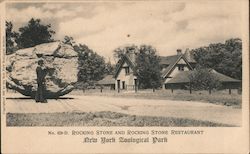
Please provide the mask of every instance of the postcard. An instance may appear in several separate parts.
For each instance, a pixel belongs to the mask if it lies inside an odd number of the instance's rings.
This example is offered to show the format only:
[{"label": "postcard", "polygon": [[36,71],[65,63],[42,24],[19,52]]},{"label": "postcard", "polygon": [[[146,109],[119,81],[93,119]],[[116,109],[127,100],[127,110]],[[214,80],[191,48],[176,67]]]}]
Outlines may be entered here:
[{"label": "postcard", "polygon": [[1,52],[1,149],[3,154],[23,153],[153,153],[249,153],[249,0],[207,0],[153,1],[129,0],[115,1],[111,0],[71,1],[42,1],[11,0],[1,2],[1,40],[0,44]]}]

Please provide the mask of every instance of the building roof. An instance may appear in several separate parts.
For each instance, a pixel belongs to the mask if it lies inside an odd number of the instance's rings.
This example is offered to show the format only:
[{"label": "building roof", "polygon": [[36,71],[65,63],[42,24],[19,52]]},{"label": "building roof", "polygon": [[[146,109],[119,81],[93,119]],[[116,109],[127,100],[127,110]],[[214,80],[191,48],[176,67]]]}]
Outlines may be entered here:
[{"label": "building roof", "polygon": [[187,60],[183,54],[181,54],[179,55],[169,56],[165,57],[161,57],[160,64],[162,65],[166,64],[164,65],[168,65],[167,67],[163,69],[161,73],[163,78],[164,78],[170,74],[175,67],[176,64],[178,63],[180,59],[183,59],[186,63],[188,67],[192,70],[193,69],[192,67]]},{"label": "building roof", "polygon": [[[185,71],[181,72],[178,74],[168,82],[166,83],[168,84],[183,83],[189,83],[190,81],[189,77],[190,75],[193,71]],[[223,83],[224,81],[224,83],[227,82],[241,82],[241,81],[230,77],[220,73],[212,69],[210,70],[213,76],[214,75],[219,81]]]},{"label": "building roof", "polygon": [[187,49],[184,54],[185,57],[189,63],[196,63],[195,58],[194,60],[194,55],[190,53],[189,49]]},{"label": "building roof", "polygon": [[161,73],[163,78],[164,77],[169,73],[171,69],[172,69],[176,62],[180,57],[180,55],[172,55],[174,56],[169,56],[165,57],[161,56],[160,59],[160,65],[167,65],[167,67],[162,69]]},{"label": "building roof", "polygon": [[211,72],[212,70],[212,72],[216,77],[219,81],[224,82],[241,82],[241,81],[230,77],[226,75],[220,73],[212,69]]},{"label": "building roof", "polygon": [[174,56],[169,56],[163,57],[165,56],[160,56],[160,65],[165,65],[163,64],[168,65],[169,65],[175,62],[176,60],[177,62],[177,58],[178,59],[180,55],[172,55]]},{"label": "building roof", "polygon": [[97,82],[97,84],[102,85],[106,85],[115,84],[115,78],[114,80],[113,75],[108,75],[101,80]]},{"label": "building roof", "polygon": [[183,71],[179,73],[178,73],[175,77],[168,81],[167,84],[182,83],[189,83],[190,82],[189,75],[194,71]]},{"label": "building roof", "polygon": [[[178,59],[180,55],[176,54],[178,55],[166,56],[160,56],[160,64],[163,65],[165,64],[166,65],[172,64],[174,62]],[[195,62],[193,54],[190,53],[189,49],[187,49],[184,54],[182,54],[186,59],[189,63],[196,63],[196,60]]]},{"label": "building roof", "polygon": [[129,63],[128,64],[131,68],[132,69],[136,68],[135,67],[135,62],[131,60],[131,58],[127,55],[126,54],[124,55],[123,56],[118,62],[116,66],[115,72],[114,75],[115,79],[117,77],[120,71],[122,66],[124,63],[125,62]]}]

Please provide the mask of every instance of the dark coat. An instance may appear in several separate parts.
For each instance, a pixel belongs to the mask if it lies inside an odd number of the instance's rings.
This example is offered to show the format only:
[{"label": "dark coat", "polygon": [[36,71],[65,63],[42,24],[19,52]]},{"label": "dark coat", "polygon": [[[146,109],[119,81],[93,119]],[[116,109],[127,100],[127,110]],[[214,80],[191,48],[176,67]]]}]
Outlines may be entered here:
[{"label": "dark coat", "polygon": [[45,77],[47,73],[47,69],[44,67],[38,66],[36,69],[37,78],[37,82],[38,86],[35,99],[37,103],[38,102],[42,102],[45,103],[47,102],[45,93],[46,89]]}]

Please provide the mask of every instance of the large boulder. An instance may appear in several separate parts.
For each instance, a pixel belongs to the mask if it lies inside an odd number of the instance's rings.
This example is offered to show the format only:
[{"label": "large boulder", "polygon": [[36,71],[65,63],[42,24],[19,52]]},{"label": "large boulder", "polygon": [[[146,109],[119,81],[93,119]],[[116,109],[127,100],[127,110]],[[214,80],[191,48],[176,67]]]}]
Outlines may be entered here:
[{"label": "large boulder", "polygon": [[37,81],[36,69],[38,65],[37,63],[39,59],[43,59],[46,67],[51,68],[46,76],[46,98],[57,98],[70,92],[74,89],[74,85],[77,81],[78,65],[78,55],[76,51],[70,45],[64,44],[60,42],[53,42],[51,43],[46,43],[38,45],[34,47],[19,50],[12,54],[7,56],[7,83],[7,87],[15,90],[26,96],[30,96],[34,99],[37,89]]}]

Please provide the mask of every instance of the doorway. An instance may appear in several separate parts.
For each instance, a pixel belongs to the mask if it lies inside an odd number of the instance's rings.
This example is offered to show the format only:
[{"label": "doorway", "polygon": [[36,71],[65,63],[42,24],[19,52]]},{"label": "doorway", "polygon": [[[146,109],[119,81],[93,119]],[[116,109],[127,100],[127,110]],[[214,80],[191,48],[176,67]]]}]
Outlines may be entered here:
[{"label": "doorway", "polygon": [[122,89],[125,89],[125,81],[122,81]]}]

